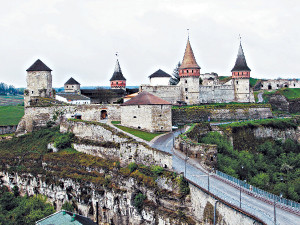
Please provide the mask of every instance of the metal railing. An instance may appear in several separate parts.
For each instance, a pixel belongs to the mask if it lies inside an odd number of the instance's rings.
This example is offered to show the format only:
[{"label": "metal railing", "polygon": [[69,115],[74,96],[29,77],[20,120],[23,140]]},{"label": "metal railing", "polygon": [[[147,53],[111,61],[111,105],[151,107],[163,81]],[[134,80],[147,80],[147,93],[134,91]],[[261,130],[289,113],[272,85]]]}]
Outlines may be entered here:
[{"label": "metal railing", "polygon": [[270,200],[274,201],[274,199],[278,202],[289,207],[291,207],[297,210],[300,210],[300,205],[299,203],[288,199],[282,198],[276,195],[263,190],[249,184],[243,181],[231,176],[224,173],[220,171],[216,170],[216,174],[221,177],[226,179],[244,188],[250,190],[248,191],[255,193],[253,194],[259,195]]}]

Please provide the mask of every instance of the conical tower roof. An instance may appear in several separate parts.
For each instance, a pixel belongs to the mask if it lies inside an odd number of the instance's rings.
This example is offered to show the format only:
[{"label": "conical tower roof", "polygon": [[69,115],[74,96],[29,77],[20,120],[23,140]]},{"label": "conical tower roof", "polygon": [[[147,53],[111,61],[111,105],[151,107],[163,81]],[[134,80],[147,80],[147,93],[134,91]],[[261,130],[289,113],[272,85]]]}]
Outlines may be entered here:
[{"label": "conical tower roof", "polygon": [[126,80],[123,75],[121,69],[118,59],[117,58],[116,64],[112,78],[111,77],[110,81],[119,80]]},{"label": "conical tower roof", "polygon": [[192,68],[196,68],[201,69],[199,65],[197,63],[192,49],[189,39],[189,37],[187,43],[186,47],[185,52],[182,63],[180,67],[180,69]]},{"label": "conical tower roof", "polygon": [[240,41],[240,44],[237,57],[235,64],[232,70],[231,71],[231,72],[236,71],[251,71],[251,70],[247,65],[247,64],[243,50],[241,43]]},{"label": "conical tower roof", "polygon": [[39,59],[37,60],[36,60],[34,64],[29,67],[26,71],[53,71],[48,67]]},{"label": "conical tower roof", "polygon": [[75,84],[76,85],[80,85],[80,83],[75,80],[75,79],[71,77],[65,84],[66,85],[71,85]]}]

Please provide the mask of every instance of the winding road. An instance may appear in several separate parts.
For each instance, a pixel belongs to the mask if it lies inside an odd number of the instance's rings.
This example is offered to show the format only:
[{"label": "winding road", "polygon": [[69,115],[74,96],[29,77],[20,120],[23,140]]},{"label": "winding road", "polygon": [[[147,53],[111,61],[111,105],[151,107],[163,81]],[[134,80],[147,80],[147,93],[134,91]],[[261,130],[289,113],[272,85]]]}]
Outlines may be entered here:
[{"label": "winding road", "polygon": [[[256,216],[262,220],[267,224],[274,224],[274,205],[266,202],[262,200],[250,195],[245,192],[242,192],[242,204],[241,206],[243,210]],[[209,191],[215,195],[228,202],[238,207],[240,206],[240,189],[233,186],[227,183],[221,179],[217,179],[217,174],[212,174],[209,179]],[[184,157],[179,157],[177,153],[176,155],[173,150],[173,144],[174,138],[180,134],[180,131],[175,131],[175,132],[166,134],[156,139],[151,145],[153,147],[166,152],[173,154],[173,169],[180,173],[185,171],[185,162]],[[207,172],[197,166],[193,163],[193,159],[188,159],[186,165],[186,177],[200,186],[206,189],[208,188],[208,181]],[[276,225],[295,225],[300,224],[300,216],[280,208],[276,207]]]}]

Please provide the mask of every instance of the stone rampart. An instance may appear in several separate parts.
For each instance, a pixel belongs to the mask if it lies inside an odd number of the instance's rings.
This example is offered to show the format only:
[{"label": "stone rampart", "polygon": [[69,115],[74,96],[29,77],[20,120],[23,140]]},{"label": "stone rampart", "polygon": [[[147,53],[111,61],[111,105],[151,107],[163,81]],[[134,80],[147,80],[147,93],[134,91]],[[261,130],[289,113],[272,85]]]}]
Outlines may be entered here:
[{"label": "stone rampart", "polygon": [[209,116],[211,120],[219,121],[234,120],[242,120],[257,119],[261,119],[273,117],[270,107],[244,108],[227,109],[225,108],[218,109],[200,108],[196,106],[194,107],[190,107],[172,108],[172,124],[181,124],[196,123],[204,121],[208,121]]},{"label": "stone rampart", "polygon": [[[74,148],[78,151],[97,156],[114,160],[120,160],[122,165],[128,164],[132,162],[135,162],[139,164],[144,164],[149,166],[154,165],[158,165],[167,168],[172,169],[172,155],[168,153],[152,148],[146,144],[141,142],[136,141],[132,138],[114,128],[104,124],[93,122],[65,120],[67,121],[62,122],[60,128],[60,132],[70,132],[74,133],[75,137],[82,140],[74,144]],[[106,142],[113,143],[120,143],[117,145],[115,144],[111,146],[105,146]]]},{"label": "stone rampart", "polygon": [[217,207],[217,215],[218,215],[216,224],[239,224],[248,225],[259,224],[263,224],[263,221],[259,220],[253,216],[247,213],[246,212],[235,207],[204,190],[193,182],[189,181],[189,185],[191,194],[191,206],[195,212],[195,216],[198,220],[202,221],[206,224],[212,224],[211,217],[213,219],[215,202],[218,200]]},{"label": "stone rampart", "polygon": [[196,159],[201,165],[203,167],[208,170],[212,170],[216,166],[217,162],[217,145],[198,143],[193,142],[192,140],[186,137],[185,139],[180,136],[179,136],[177,137],[176,137],[174,146],[176,150],[178,150],[184,153],[187,157]]},{"label": "stone rampart", "polygon": [[17,125],[8,125],[6,126],[0,126],[0,135],[14,133],[16,130],[17,129]]},{"label": "stone rampart", "polygon": [[75,115],[80,115],[83,120],[93,121],[97,121],[97,122],[101,121],[101,115],[103,111],[106,111],[108,119],[120,121],[121,117],[121,111],[119,105],[101,105],[95,104],[93,105],[76,105],[60,106],[38,107],[25,107],[25,113],[17,128],[17,133],[23,133],[30,132],[37,128],[46,126],[50,123],[58,124],[64,119]]}]

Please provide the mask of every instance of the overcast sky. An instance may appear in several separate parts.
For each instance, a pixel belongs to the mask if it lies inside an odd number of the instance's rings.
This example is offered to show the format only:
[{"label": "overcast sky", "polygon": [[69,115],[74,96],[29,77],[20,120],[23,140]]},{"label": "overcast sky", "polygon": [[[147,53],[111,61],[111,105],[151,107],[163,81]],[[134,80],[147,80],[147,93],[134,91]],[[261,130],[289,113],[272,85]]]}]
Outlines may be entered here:
[{"label": "overcast sky", "polygon": [[159,69],[171,74],[178,61],[182,61],[187,39],[187,28],[190,28],[190,40],[197,61],[201,68],[201,73],[214,72],[224,76],[229,76],[237,55],[239,41],[238,34],[242,35],[242,43],[247,62],[252,71],[250,76],[258,78],[300,78],[300,0],[194,0],[79,0],[0,0],[0,81],[20,87],[26,87],[26,70],[38,58],[53,70],[53,87],[61,87],[71,76],[84,86],[104,86],[108,85],[114,69],[116,59],[115,52],[119,52],[119,61],[128,85],[137,85],[149,83],[148,76]]}]

